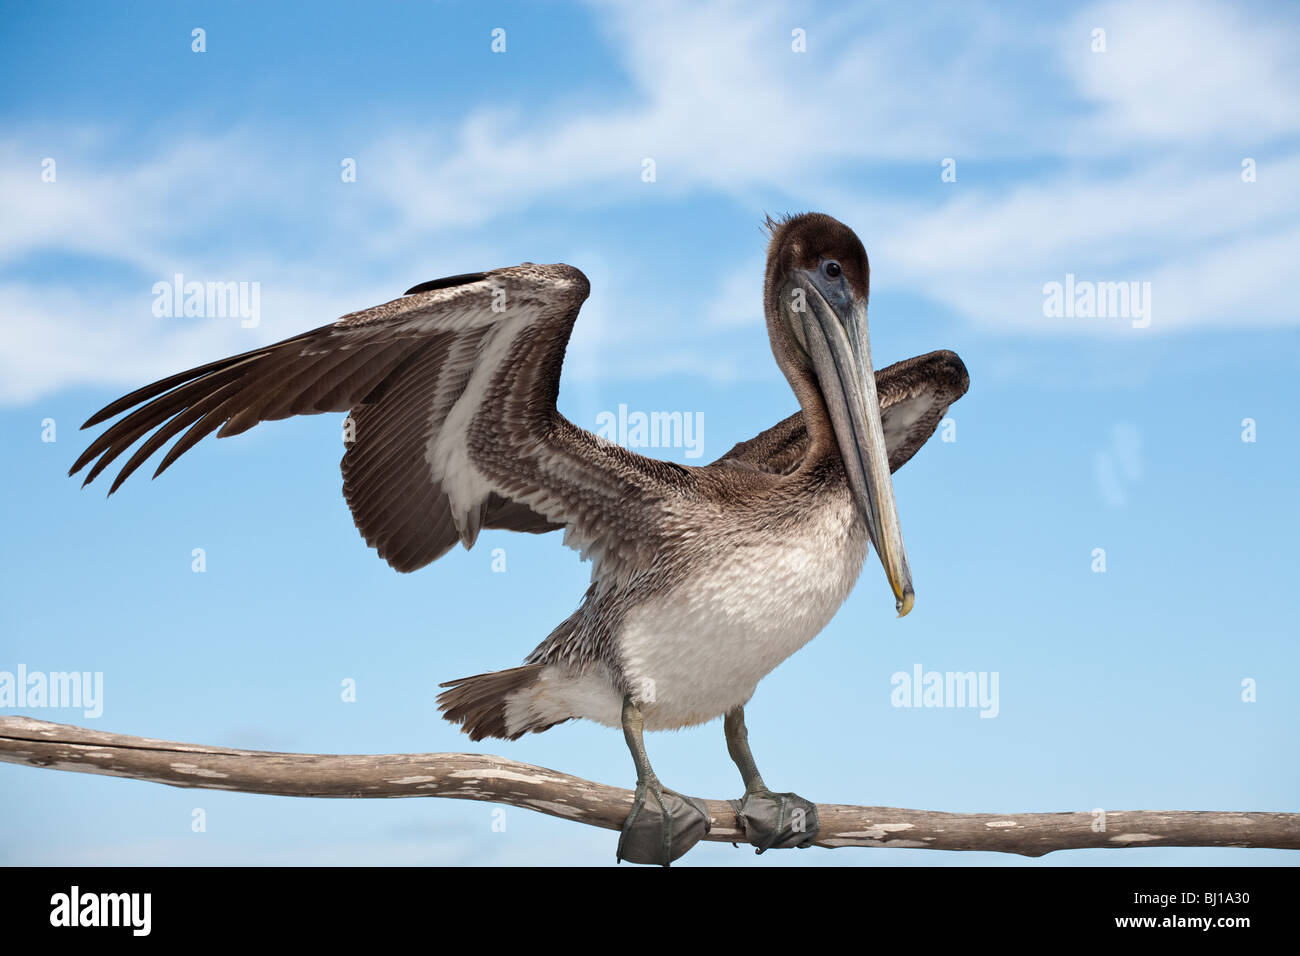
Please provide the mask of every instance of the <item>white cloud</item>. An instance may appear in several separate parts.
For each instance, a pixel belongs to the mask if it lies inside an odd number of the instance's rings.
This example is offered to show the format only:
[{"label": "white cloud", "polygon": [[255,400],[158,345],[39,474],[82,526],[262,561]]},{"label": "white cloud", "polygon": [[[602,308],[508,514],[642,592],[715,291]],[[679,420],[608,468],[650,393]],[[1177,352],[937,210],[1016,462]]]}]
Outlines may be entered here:
[{"label": "white cloud", "polygon": [[[648,17],[643,7],[598,4],[596,15],[627,76],[627,91],[601,91],[595,105],[570,91],[545,114],[529,115],[504,105],[429,127],[391,128],[359,156],[361,184],[341,202],[338,184],[305,184],[300,171],[320,162],[311,139],[238,128],[174,143],[161,128],[157,147],[126,145],[94,131],[64,130],[57,185],[38,182],[42,139],[19,129],[0,140],[0,403],[25,402],[74,383],[126,386],[324,323],[344,311],[383,301],[420,279],[509,261],[517,240],[500,226],[524,218],[560,224],[577,209],[613,216],[654,198],[688,204],[725,197],[754,219],[779,196],[791,209],[823,208],[856,226],[872,254],[874,286],[923,296],[992,331],[1041,336],[1128,334],[1128,324],[1043,319],[1041,286],[1070,272],[1088,280],[1152,282],[1155,334],[1198,326],[1237,329],[1297,323],[1283,277],[1300,254],[1300,148],[1288,139],[1300,130],[1296,23],[1284,13],[1242,15],[1226,5],[1101,4],[1061,22],[1013,23],[995,10],[792,12],[780,4],[682,4]],[[700,288],[633,292],[627,271],[653,268],[622,250],[596,250],[587,242],[552,254],[588,269],[596,289],[575,337],[570,373],[582,378],[683,373],[725,380],[747,372],[738,355],[756,355],[761,334],[759,244],[719,252]],[[247,331],[226,320],[154,320],[147,290],[176,271],[199,278],[263,282],[262,327]],[[112,265],[109,276],[47,275],[36,266],[52,255],[85,257]],[[1258,160],[1259,182],[1241,183],[1238,152]],[[939,161],[958,158],[958,183],[939,184]],[[1087,51],[1092,26],[1107,29],[1107,53]],[[808,53],[790,51],[792,28],[807,30]],[[657,182],[640,181],[645,157],[657,161]],[[917,169],[932,170],[933,190],[915,186]]]},{"label": "white cloud", "polygon": [[[1237,138],[1244,143],[1261,143],[1300,131],[1300,60],[1296,55],[1296,22],[1289,9],[1275,9],[1276,17],[1261,15],[1257,7],[1248,14],[1244,6],[1180,0],[1149,0],[1143,3],[1108,2],[1095,5],[1076,15],[1061,40],[1066,67],[1082,97],[1098,108],[1076,145],[1086,149],[1089,139],[1097,138],[1112,147],[1117,142],[1189,142]],[[1106,52],[1092,53],[1089,39],[1093,28],[1106,30]]]},{"label": "white cloud", "polygon": [[[1286,287],[1287,263],[1300,260],[1300,191],[1300,154],[1276,160],[1257,183],[1243,183],[1235,166],[1191,174],[1186,166],[1169,163],[1102,180],[1084,179],[1056,180],[1018,186],[1004,194],[978,193],[913,216],[904,226],[877,242],[872,271],[891,285],[921,292],[986,326],[1042,334],[1109,334],[1129,331],[1129,323],[1043,318],[1043,284],[1063,280],[1067,271],[1090,281],[1150,281],[1155,301],[1150,333],[1213,325],[1234,329],[1297,323],[1300,316]],[[863,219],[872,216],[869,204],[862,211]]]}]

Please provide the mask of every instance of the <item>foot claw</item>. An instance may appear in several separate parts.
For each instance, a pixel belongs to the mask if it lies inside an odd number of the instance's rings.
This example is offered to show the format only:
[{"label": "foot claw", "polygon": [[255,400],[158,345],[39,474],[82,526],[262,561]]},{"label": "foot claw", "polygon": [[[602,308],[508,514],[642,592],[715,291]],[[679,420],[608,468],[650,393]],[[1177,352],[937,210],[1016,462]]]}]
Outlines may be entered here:
[{"label": "foot claw", "polygon": [[766,790],[747,791],[740,801],[731,801],[749,843],[755,846],[760,854],[771,848],[805,848],[813,844],[818,834],[819,826],[817,805],[793,793],[776,793]]},{"label": "foot claw", "polygon": [[709,812],[703,801],[682,795],[661,786],[656,779],[638,783],[632,808],[623,826],[616,853],[619,862],[625,859],[635,863],[668,865],[691,849],[711,828]]}]

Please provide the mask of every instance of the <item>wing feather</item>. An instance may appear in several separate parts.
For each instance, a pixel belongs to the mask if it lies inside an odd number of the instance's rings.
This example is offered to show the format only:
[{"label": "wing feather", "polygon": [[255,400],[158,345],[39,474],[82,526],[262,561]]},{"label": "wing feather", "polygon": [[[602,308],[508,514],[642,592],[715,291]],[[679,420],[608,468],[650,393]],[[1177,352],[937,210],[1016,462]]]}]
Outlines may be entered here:
[{"label": "wing feather", "polygon": [[[939,350],[896,363],[876,372],[876,382],[891,473],[897,471],[929,440],[951,404],[964,395],[969,386],[969,375],[960,358],[950,350]],[[800,411],[753,438],[738,444],[716,462],[777,475],[788,474],[798,468],[806,452],[808,435]]]},{"label": "wing feather", "polygon": [[[86,428],[123,415],[92,442],[72,466],[71,475],[88,466],[87,484],[129,449],[135,449],[110,486],[110,494],[173,438],[155,473],[155,477],[206,436],[230,437],[263,422],[297,415],[350,410],[354,434],[342,461],[344,494],[362,536],[393,566],[405,572],[424,566],[461,541],[470,546],[482,526],[540,533],[570,526],[578,544],[594,539],[591,511],[581,493],[551,494],[535,483],[544,479],[545,467],[529,468],[553,436],[579,432],[555,411],[559,372],[570,329],[589,288],[585,276],[568,266],[527,266],[424,282],[403,297],[283,341],[169,376],[112,402],[87,420]],[[470,434],[487,430],[509,440],[480,442],[472,452]],[[498,402],[501,391],[527,389]],[[580,471],[569,448],[567,469]],[[615,481],[607,495],[629,490]]]}]

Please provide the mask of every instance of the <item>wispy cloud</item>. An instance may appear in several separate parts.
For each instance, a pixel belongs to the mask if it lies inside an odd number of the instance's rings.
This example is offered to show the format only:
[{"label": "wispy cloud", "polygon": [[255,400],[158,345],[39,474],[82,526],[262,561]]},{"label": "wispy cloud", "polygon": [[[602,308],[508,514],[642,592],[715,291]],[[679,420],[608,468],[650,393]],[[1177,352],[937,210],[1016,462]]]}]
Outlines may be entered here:
[{"label": "wispy cloud", "polygon": [[[529,115],[507,103],[459,115],[446,112],[377,134],[360,158],[364,189],[302,178],[301,169],[321,166],[321,137],[243,127],[144,147],[85,130],[64,135],[83,144],[58,159],[58,183],[40,182],[41,138],[21,128],[0,139],[0,402],[23,402],[74,384],[125,385],[325,322],[344,311],[391,297],[438,263],[440,273],[506,262],[522,222],[586,214],[616,216],[650,202],[731,204],[743,218],[771,208],[824,208],[858,228],[866,238],[878,284],[917,295],[1000,335],[1137,335],[1126,323],[1044,318],[1042,286],[1071,273],[1093,281],[1149,281],[1155,298],[1150,332],[1295,324],[1300,318],[1283,279],[1300,252],[1300,69],[1289,54],[1300,35],[1295,18],[1284,6],[1243,13],[1221,4],[1101,4],[1026,26],[991,8],[883,12],[858,16],[771,4],[682,4],[648,18],[640,8],[601,3],[592,10],[626,77],[626,88],[585,99],[572,89],[557,92],[553,108]],[[621,288],[611,265],[576,346],[618,338],[626,361],[576,361],[582,375],[744,374],[720,359],[729,342],[754,335],[761,316],[756,245],[718,252],[707,281],[687,277],[655,303]],[[253,331],[225,321],[152,319],[148,289],[177,270],[205,279],[262,281],[264,324]],[[957,182],[940,183],[940,161],[956,159]],[[1240,160],[1257,161],[1257,182],[1242,182]],[[1094,28],[1106,30],[1106,52],[1090,49]],[[790,49],[795,29],[806,31],[807,53]],[[655,161],[655,183],[641,181],[646,158]],[[609,263],[633,260],[627,250],[610,250]]]},{"label": "wispy cloud", "polygon": [[[1095,111],[1071,142],[1071,148],[1082,153],[1095,148],[1114,153],[1120,147],[1163,143],[1185,145],[1233,139],[1263,145],[1300,132],[1300,61],[1294,56],[1300,23],[1293,5],[1253,6],[1170,0],[1150,0],[1142,3],[1107,2],[1088,7],[1072,18],[1060,41],[1064,66],[1078,93]],[[1098,55],[1081,38],[1090,37],[1093,29],[1105,30],[1106,52]]]}]

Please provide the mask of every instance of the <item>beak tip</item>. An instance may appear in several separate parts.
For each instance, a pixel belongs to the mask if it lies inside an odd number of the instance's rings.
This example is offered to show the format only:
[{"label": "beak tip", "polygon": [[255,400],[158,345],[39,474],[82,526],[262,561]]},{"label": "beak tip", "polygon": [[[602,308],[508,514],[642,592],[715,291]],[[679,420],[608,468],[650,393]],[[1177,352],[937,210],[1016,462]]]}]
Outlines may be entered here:
[{"label": "beak tip", "polygon": [[913,608],[915,601],[914,593],[910,587],[903,593],[901,598],[896,601],[896,608],[898,612],[898,618],[905,617]]}]

